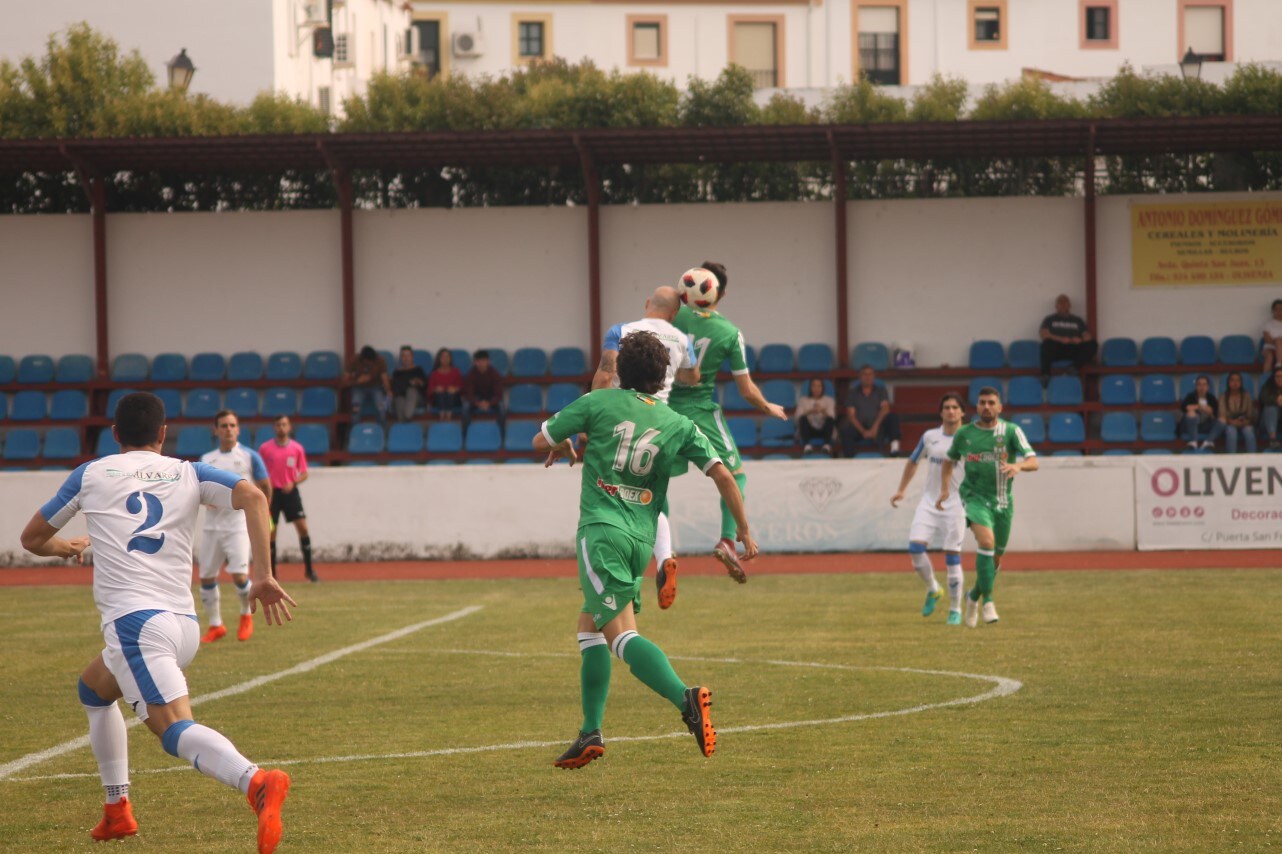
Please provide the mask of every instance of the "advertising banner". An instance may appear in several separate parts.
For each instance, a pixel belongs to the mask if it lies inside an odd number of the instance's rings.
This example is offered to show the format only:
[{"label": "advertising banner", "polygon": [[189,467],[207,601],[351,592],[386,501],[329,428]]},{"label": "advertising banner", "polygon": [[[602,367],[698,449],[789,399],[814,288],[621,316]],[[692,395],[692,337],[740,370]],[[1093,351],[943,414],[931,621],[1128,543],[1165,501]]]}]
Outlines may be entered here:
[{"label": "advertising banner", "polygon": [[1137,540],[1139,550],[1282,548],[1282,471],[1276,457],[1261,455],[1208,456],[1194,455],[1178,457],[1136,457],[1135,480]]},{"label": "advertising banner", "polygon": [[1132,287],[1282,284],[1282,201],[1253,201],[1141,205],[1131,205]]}]

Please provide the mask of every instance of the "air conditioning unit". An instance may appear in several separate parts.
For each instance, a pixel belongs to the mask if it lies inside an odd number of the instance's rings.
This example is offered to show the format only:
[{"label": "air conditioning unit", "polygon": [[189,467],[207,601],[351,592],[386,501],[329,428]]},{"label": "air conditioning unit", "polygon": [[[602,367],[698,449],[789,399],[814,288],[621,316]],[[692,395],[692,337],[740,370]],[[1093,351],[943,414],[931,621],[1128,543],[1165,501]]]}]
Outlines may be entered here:
[{"label": "air conditioning unit", "polygon": [[329,24],[328,11],[328,6],[325,0],[309,0],[304,5],[304,14],[306,23],[314,25]]},{"label": "air conditioning unit", "polygon": [[455,57],[480,57],[484,51],[484,43],[483,34],[478,31],[462,31],[452,34],[452,52]]}]

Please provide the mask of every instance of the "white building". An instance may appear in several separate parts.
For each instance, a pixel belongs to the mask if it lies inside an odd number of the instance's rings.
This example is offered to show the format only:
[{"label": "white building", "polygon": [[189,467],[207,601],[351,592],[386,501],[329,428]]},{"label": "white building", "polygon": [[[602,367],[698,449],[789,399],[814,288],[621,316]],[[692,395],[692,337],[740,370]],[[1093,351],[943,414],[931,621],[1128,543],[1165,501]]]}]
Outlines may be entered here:
[{"label": "white building", "polygon": [[166,63],[184,47],[197,68],[189,91],[231,103],[246,104],[263,91],[283,92],[325,109],[338,111],[343,98],[363,92],[372,74],[385,70],[394,72],[408,67],[406,36],[410,15],[405,0],[220,0],[214,4],[183,0],[44,0],[25,4],[21,14],[9,14],[0,28],[0,57],[15,62],[27,56],[43,56],[48,37],[82,21],[116,41],[124,53],[137,49],[161,83],[166,79]]},{"label": "white building", "polygon": [[498,74],[538,57],[588,58],[604,69],[647,70],[683,84],[690,75],[711,80],[731,61],[750,69],[761,87],[826,88],[853,80],[862,71],[884,84],[921,85],[938,72],[983,85],[1017,78],[1027,70],[1067,79],[1111,77],[1126,61],[1136,68],[1155,66],[1173,68],[1190,47],[1208,62],[1262,62],[1282,60],[1282,0],[762,0],[667,2],[644,0],[562,0],[508,4],[482,0],[412,0],[422,59],[436,71]]}]

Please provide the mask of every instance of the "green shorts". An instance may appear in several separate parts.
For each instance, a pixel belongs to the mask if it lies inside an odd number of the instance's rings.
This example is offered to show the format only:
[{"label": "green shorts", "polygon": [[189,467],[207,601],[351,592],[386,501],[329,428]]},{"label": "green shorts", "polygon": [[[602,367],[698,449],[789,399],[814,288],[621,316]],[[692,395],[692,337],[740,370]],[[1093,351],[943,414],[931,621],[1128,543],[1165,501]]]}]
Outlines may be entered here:
[{"label": "green shorts", "polygon": [[963,499],[966,520],[968,525],[978,525],[989,528],[994,532],[995,550],[998,554],[1004,553],[1010,534],[1013,517],[1013,507],[1008,505],[1005,509],[997,509],[995,500],[973,497]]},{"label": "green shorts", "polygon": [[654,544],[645,542],[612,525],[592,524],[579,528],[576,537],[576,549],[580,583],[584,598],[582,612],[590,615],[598,629],[610,622],[631,603],[634,614],[641,611],[640,590],[643,575],[651,557]]},{"label": "green shorts", "polygon": [[[691,419],[707,439],[722,462],[732,474],[741,469],[741,457],[727,424],[723,411],[718,405],[712,408],[694,408],[677,411]],[[684,458],[674,456],[670,476],[678,476],[687,472],[689,464]]]}]

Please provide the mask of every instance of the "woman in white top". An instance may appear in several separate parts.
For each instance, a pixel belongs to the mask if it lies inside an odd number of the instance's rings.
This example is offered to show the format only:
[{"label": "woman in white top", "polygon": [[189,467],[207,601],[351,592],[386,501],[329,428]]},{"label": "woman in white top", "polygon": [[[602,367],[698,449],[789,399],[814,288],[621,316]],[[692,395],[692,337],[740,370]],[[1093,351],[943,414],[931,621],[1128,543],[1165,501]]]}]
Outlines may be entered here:
[{"label": "woman in white top", "polygon": [[823,381],[818,378],[812,378],[808,384],[808,392],[799,398],[796,410],[799,434],[804,453],[820,451],[831,454],[831,443],[836,423],[834,397],[825,393]]}]

